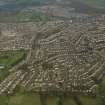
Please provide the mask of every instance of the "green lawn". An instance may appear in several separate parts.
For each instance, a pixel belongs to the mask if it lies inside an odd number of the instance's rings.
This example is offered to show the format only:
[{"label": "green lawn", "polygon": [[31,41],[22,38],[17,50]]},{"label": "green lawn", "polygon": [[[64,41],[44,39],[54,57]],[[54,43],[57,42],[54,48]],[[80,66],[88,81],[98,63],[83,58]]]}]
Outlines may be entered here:
[{"label": "green lawn", "polygon": [[[11,96],[0,96],[0,105],[42,105],[40,99],[40,95],[39,95],[35,93],[26,93],[28,92],[24,93],[20,93],[20,91],[18,94],[18,91],[15,95]],[[83,105],[105,105],[101,102],[103,101],[99,98],[97,98],[86,96],[78,96],[79,99],[82,104]],[[47,104],[45,105],[58,105],[58,98],[55,96],[48,96],[47,100]],[[70,97],[69,97],[64,100],[64,104],[62,105],[77,105],[75,101],[71,95]]]},{"label": "green lawn", "polygon": [[40,99],[39,95],[35,94],[25,94],[19,93],[21,94],[17,94],[15,95],[10,97],[8,101],[8,105],[41,105],[40,100]]},{"label": "green lawn", "polygon": [[58,101],[58,98],[55,96],[49,96],[47,99],[47,105],[57,105]]},{"label": "green lawn", "polygon": [[77,105],[74,99],[72,98],[74,97],[67,97],[65,100],[64,105]]},{"label": "green lawn", "polygon": [[22,93],[18,93],[12,96],[0,96],[0,105],[41,105],[40,100],[40,98],[38,94]]},{"label": "green lawn", "polygon": [[79,96],[79,98],[80,102],[84,105],[103,105],[102,102],[101,98],[94,97],[84,96]]},{"label": "green lawn", "polygon": [[0,69],[0,79],[4,78],[6,74],[7,74],[9,69],[13,66],[18,63],[23,59],[25,58],[26,54],[24,51],[0,51],[0,65],[3,65],[4,67],[4,69]]},{"label": "green lawn", "polygon": [[7,104],[8,102],[8,97],[6,96],[0,96],[0,105],[9,105]]}]

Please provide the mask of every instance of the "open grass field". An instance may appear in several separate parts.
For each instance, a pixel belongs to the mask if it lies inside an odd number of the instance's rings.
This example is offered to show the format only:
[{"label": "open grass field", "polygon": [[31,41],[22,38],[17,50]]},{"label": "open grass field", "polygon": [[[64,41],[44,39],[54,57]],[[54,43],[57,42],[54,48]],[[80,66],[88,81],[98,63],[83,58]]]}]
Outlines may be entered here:
[{"label": "open grass field", "polygon": [[57,105],[58,99],[55,95],[55,97],[53,96],[49,96],[47,99],[47,105]]},{"label": "open grass field", "polygon": [[[43,104],[42,104],[40,100],[40,96],[38,94],[30,93],[16,93],[15,95],[11,96],[0,96],[0,105],[45,105]],[[87,96],[79,96],[79,99],[82,105],[104,105],[100,98],[95,98]],[[58,98],[55,96],[51,96],[53,97],[49,96],[47,99],[47,101],[46,105],[59,105],[58,102]],[[68,98],[64,100],[64,104],[61,105],[78,105],[75,101],[71,95],[69,98],[68,96]]]},{"label": "open grass field", "polygon": [[16,95],[9,97],[8,101],[8,105],[41,105],[39,95],[35,94],[37,95],[29,94],[16,94]]},{"label": "open grass field", "polygon": [[8,75],[8,70],[13,66],[18,63],[23,59],[24,59],[26,55],[24,51],[0,51],[0,65],[4,67],[3,69],[0,69],[0,80],[4,78],[6,75],[7,73]]},{"label": "open grass field", "polygon": [[[42,105],[40,100],[40,96],[37,94],[32,94],[28,93],[24,94],[20,93],[18,93],[13,96],[8,96],[10,97],[6,96],[1,96],[0,99],[0,105]],[[46,105],[58,105],[58,98],[55,96],[50,96],[47,98],[47,102]],[[66,99],[64,103],[64,105],[77,105],[73,99],[74,98],[70,97]]]},{"label": "open grass field", "polygon": [[101,98],[92,97],[84,96],[80,96],[79,98],[80,102],[84,105],[103,105],[103,103],[101,99]]},{"label": "open grass field", "polygon": [[41,105],[39,95],[35,94],[36,95],[30,94],[26,94],[18,93],[13,96],[8,96],[10,97],[6,96],[0,96],[0,105]]},{"label": "open grass field", "polygon": [[21,12],[17,12],[9,15],[10,14],[6,14],[4,15],[0,14],[0,22],[45,22],[49,20],[50,20],[50,16],[49,16],[46,14],[41,13],[34,11],[19,11]]},{"label": "open grass field", "polygon": [[67,97],[64,102],[64,105],[77,105],[74,99],[72,98],[74,97]]}]

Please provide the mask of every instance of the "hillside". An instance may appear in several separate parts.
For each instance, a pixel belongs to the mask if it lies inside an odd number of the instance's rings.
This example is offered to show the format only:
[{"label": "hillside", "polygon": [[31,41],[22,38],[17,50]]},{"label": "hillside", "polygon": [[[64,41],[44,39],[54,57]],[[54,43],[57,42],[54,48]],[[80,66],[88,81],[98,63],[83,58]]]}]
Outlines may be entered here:
[{"label": "hillside", "polygon": [[96,8],[100,8],[105,9],[105,0],[78,0],[80,1],[91,6]]},{"label": "hillside", "polygon": [[85,12],[87,13],[87,11],[91,11],[92,9],[93,13],[98,11],[98,13],[105,13],[103,12],[105,8],[105,0],[64,0],[66,1],[62,0],[0,0],[0,11],[13,11],[11,12],[15,11],[30,8],[28,7],[33,7],[40,6],[40,7],[44,5],[54,5],[54,4],[63,6],[65,9],[68,5],[68,8],[72,8],[71,7],[76,9],[77,12],[82,12],[86,13]]}]

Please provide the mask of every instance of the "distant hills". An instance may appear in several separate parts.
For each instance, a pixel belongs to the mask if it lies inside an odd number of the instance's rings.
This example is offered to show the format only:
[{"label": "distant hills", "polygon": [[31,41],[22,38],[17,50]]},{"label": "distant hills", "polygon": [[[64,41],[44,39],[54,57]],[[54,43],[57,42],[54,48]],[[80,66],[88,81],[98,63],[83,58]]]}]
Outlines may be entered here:
[{"label": "distant hills", "polygon": [[69,1],[71,4],[71,2],[76,3],[72,5],[77,5],[78,2],[79,4],[82,3],[81,7],[82,6],[84,5],[82,4],[87,5],[90,7],[94,8],[98,9],[96,8],[101,9],[105,9],[105,0],[0,0],[0,8],[1,12],[2,10],[6,11],[4,10],[8,11],[19,10],[25,8],[27,8],[29,6],[37,6],[51,3],[55,3],[55,4],[59,2],[59,3],[63,3],[67,2],[69,5]]},{"label": "distant hills", "polygon": [[34,6],[41,5],[45,3],[46,3],[47,0],[0,0],[0,5],[1,3],[0,7],[0,11],[11,11],[20,10],[24,8],[27,8],[29,6]]},{"label": "distant hills", "polygon": [[[55,18],[53,19],[63,18],[64,15],[66,15],[66,18],[69,18],[69,14],[71,16],[72,13],[77,14],[75,15],[81,14],[81,13],[86,15],[101,14],[105,14],[105,0],[0,0],[0,21],[3,22],[10,22],[15,21],[13,22],[34,21],[46,21]],[[36,8],[37,6],[39,11],[36,11]],[[44,11],[45,10],[43,15],[43,9],[44,7]],[[39,9],[41,9],[42,7],[42,10]],[[58,14],[60,13],[61,15]]]},{"label": "distant hills", "polygon": [[87,4],[91,6],[96,8],[100,8],[105,9],[105,0],[77,0],[84,3],[85,4]]},{"label": "distant hills", "polygon": [[30,3],[35,3],[38,2],[36,3],[41,2],[39,3],[47,1],[48,0],[0,0],[0,2],[9,3],[25,3],[23,4]]}]

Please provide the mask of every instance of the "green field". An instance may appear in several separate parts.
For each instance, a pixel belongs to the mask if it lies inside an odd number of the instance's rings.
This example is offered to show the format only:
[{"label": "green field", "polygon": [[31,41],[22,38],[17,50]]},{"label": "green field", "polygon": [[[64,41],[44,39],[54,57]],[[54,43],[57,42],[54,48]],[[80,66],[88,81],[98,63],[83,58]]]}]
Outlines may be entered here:
[{"label": "green field", "polygon": [[[40,99],[40,95],[39,95],[35,93],[16,93],[15,95],[11,96],[0,96],[0,105],[43,105],[45,104],[42,104]],[[80,101],[82,105],[104,105],[101,99],[100,98],[85,96],[78,96],[78,98]],[[58,104],[58,100],[57,96],[48,96],[47,101],[47,103],[45,105],[60,105]],[[61,105],[78,105],[76,101],[74,100],[72,96],[69,97],[65,99],[63,104]]]},{"label": "green field", "polygon": [[57,105],[58,103],[58,97],[56,96],[50,96],[50,94],[47,98],[47,105]]},{"label": "green field", "polygon": [[40,100],[40,96],[36,94],[37,95],[31,94],[16,94],[16,95],[9,97],[8,101],[8,105],[41,105]]},{"label": "green field", "polygon": [[30,94],[21,94],[23,93],[20,94],[18,93],[13,96],[0,96],[0,105],[41,105],[39,95],[35,94],[36,95]]},{"label": "green field", "polygon": [[83,105],[103,105],[103,103],[101,99],[102,98],[90,97],[84,96],[80,96],[79,99]]},{"label": "green field", "polygon": [[74,99],[72,98],[74,97],[67,97],[64,102],[64,105],[77,105]]},{"label": "green field", "polygon": [[2,69],[0,69],[0,79],[6,78],[4,77],[8,74],[8,70],[13,66],[19,62],[23,59],[25,58],[26,54],[24,51],[0,51],[0,65],[4,66],[4,68]]},{"label": "green field", "polygon": [[19,11],[21,12],[17,12],[9,15],[8,14],[2,15],[0,15],[0,22],[45,22],[49,20],[50,20],[50,16],[49,16],[46,14],[41,13],[34,11]]},{"label": "green field", "polygon": [[[18,93],[13,96],[1,96],[0,99],[0,105],[42,105],[40,99],[40,95],[31,93],[23,93],[25,94],[21,93],[20,94]],[[48,96],[46,105],[58,105],[58,97],[56,96]],[[77,105],[73,99],[72,97],[68,97],[64,102],[64,104],[62,105]]]},{"label": "green field", "polygon": [[16,17],[15,17],[17,22],[24,22],[33,21],[31,22],[35,21],[33,22],[38,22],[42,21],[45,22],[49,20],[49,17],[46,15],[41,13],[35,12],[27,12],[23,11],[25,12],[21,12],[16,15]]}]

